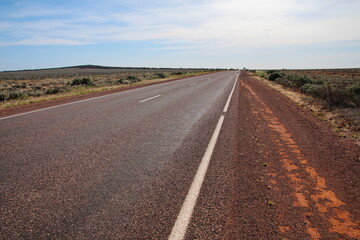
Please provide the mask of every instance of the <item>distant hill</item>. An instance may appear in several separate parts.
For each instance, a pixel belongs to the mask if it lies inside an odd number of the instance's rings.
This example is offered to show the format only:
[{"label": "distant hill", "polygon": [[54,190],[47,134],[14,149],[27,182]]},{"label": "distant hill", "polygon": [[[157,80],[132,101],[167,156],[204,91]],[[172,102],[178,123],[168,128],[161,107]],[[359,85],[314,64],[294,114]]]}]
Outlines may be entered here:
[{"label": "distant hill", "polygon": [[[86,65],[82,65],[72,66],[53,68],[33,69],[16,70],[10,71],[2,71],[5,72],[13,72],[32,71],[50,71],[76,69],[83,69],[81,70],[88,69],[92,69],[94,70],[99,69],[106,70],[106,69],[110,70],[114,70],[119,69],[117,70],[126,69],[132,70],[141,69],[148,69],[167,70],[175,70],[173,69],[186,70],[186,69],[193,70],[211,69],[213,68],[166,68],[146,67],[117,67],[109,66],[93,65],[90,64]],[[221,69],[215,69],[218,70],[223,70]]]},{"label": "distant hill", "polygon": [[160,68],[138,67],[112,67],[96,65],[79,65],[77,66],[72,66],[56,68],[37,69],[12,71],[6,71],[0,72],[0,80],[18,80],[35,79],[58,78],[70,78],[86,76],[97,75],[126,73],[129,74],[147,73],[180,72],[190,72],[213,71],[217,71],[221,69],[182,68]]},{"label": "distant hill", "polygon": [[93,65],[80,65],[76,66],[62,67],[61,69],[73,68],[88,69],[141,69],[145,67],[115,67],[109,66]]}]

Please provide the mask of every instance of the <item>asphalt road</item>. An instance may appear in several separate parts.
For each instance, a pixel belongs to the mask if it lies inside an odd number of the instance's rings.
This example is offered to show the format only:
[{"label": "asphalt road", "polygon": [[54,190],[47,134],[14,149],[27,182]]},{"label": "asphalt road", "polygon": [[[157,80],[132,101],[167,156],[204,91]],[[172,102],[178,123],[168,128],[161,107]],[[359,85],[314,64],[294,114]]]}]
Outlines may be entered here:
[{"label": "asphalt road", "polygon": [[[0,215],[1,239],[167,239],[172,232],[173,239],[180,239],[183,235],[201,237],[187,224],[194,225],[189,218],[197,211],[196,200],[199,188],[189,197],[189,191],[200,164],[207,164],[214,149],[214,156],[218,161],[232,158],[236,144],[235,131],[237,122],[236,102],[229,100],[239,72],[227,71],[140,88],[24,114],[0,119]],[[201,176],[205,182],[214,181],[215,188],[219,190],[214,198],[218,200],[216,210],[211,214],[215,220],[206,226],[202,234],[207,233],[206,239],[216,238],[217,226],[223,226],[222,199],[227,185],[206,172],[206,166]],[[184,208],[191,211],[186,217],[178,219],[179,214]],[[177,220],[182,223],[183,233],[175,229],[174,225]],[[216,143],[214,132],[217,126],[220,143]],[[222,171],[230,171],[232,166],[224,165]],[[183,204],[187,195],[191,205]],[[202,186],[201,177],[196,187]],[[209,155],[207,161],[204,157],[205,152]]]}]

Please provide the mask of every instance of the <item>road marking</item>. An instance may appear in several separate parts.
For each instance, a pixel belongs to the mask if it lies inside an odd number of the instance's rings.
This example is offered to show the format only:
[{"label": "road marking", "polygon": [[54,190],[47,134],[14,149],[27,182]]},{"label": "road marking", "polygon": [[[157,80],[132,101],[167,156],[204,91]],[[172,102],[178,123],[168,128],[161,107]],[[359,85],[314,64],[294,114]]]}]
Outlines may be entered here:
[{"label": "road marking", "polygon": [[156,98],[160,97],[162,95],[157,95],[152,97],[139,101],[141,102],[138,103],[142,103],[153,99]]},{"label": "road marking", "polygon": [[197,84],[198,83],[194,83],[190,84],[190,86],[193,86]]},{"label": "road marking", "polygon": [[210,160],[215,146],[224,120],[224,115],[221,115],[207,148],[201,162],[194,178],[187,195],[174,225],[171,233],[168,239],[171,240],[182,240],[185,236],[187,228],[189,223],[201,188],[203,183]]},{"label": "road marking", "polygon": [[[72,102],[58,105],[50,107],[39,109],[27,112],[16,114],[9,116],[4,117],[0,117],[0,121],[3,120],[11,118],[25,115],[38,112],[49,110],[56,108],[70,105],[80,103],[94,100],[98,99],[112,96],[120,94],[122,94],[125,92],[135,91],[139,89],[130,89],[123,92],[119,92],[105,95],[97,97],[90,98],[82,100]],[[189,77],[191,78],[187,78],[183,79],[186,80],[194,78],[194,79],[198,77]],[[171,82],[165,82],[162,84],[168,84]],[[144,88],[148,87],[152,87],[151,85],[149,86],[144,86]]]},{"label": "road marking", "polygon": [[50,107],[40,109],[27,112],[13,115],[0,118],[0,120],[8,119],[11,118],[24,115],[30,114],[32,113],[44,111],[56,108],[65,106],[79,103],[93,100],[107,97],[120,94],[124,92],[117,92],[119,93],[115,93],[91,98],[77,101],[69,103],[58,105]]},{"label": "road marking", "polygon": [[237,82],[237,78],[238,79],[240,72],[237,76],[235,81],[231,92],[229,96],[225,106],[223,110],[223,112],[227,112],[230,102],[231,99]]}]

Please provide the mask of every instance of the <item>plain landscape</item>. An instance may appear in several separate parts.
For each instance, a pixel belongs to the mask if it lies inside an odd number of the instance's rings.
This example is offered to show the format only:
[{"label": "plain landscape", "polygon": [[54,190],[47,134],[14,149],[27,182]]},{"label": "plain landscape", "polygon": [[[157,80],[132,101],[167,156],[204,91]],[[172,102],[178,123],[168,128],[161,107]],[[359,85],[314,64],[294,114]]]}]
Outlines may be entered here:
[{"label": "plain landscape", "polygon": [[0,0],[0,240],[96,240],[360,240],[360,27],[360,1],[246,0],[158,0],[154,1],[144,0],[61,0]]},{"label": "plain landscape", "polygon": [[[40,102],[44,103],[48,101],[104,92],[123,88],[134,87],[158,82],[178,79],[225,70],[227,69],[205,69],[137,68],[111,67],[91,65],[47,69],[14,71],[6,71],[0,72],[0,109],[8,109]],[[336,131],[343,136],[349,136],[354,139],[358,140],[360,136],[360,69],[355,68],[351,69],[315,69],[293,70],[246,70],[255,75],[274,83],[281,85],[286,89],[300,94],[301,98],[308,105],[319,108],[313,114],[324,120],[335,123]],[[330,116],[323,116],[330,112]]]},{"label": "plain landscape", "polygon": [[360,214],[359,195],[360,154],[359,139],[359,69],[291,70],[177,69],[113,68],[94,66],[79,66],[66,68],[7,72],[0,73],[2,87],[1,132],[1,239],[86,239],[93,238],[114,239],[346,239],[360,239],[359,218]]}]

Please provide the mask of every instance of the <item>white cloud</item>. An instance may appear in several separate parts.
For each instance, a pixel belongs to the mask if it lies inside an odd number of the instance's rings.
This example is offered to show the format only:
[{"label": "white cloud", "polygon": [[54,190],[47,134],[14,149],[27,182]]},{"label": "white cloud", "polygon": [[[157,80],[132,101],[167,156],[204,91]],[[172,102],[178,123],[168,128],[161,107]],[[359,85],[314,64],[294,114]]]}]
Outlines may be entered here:
[{"label": "white cloud", "polygon": [[45,38],[39,37],[41,38],[33,37],[35,38],[31,38],[23,40],[8,42],[0,42],[0,46],[7,46],[26,45],[35,45],[33,46],[40,45],[77,45],[92,44],[95,42],[87,42],[72,40],[63,39],[49,38]]},{"label": "white cloud", "polygon": [[[26,13],[26,9],[13,13],[10,18],[0,24],[0,28],[11,32],[11,38],[15,41],[8,41],[1,45],[36,44],[82,44],[123,41],[142,40],[160,41],[165,44],[164,48],[169,49],[178,47],[183,48],[195,46],[204,48],[215,47],[221,49],[240,49],[245,47],[290,45],[309,44],[360,39],[360,31],[355,26],[360,26],[360,16],[355,9],[360,9],[360,1],[318,0],[320,1],[296,0],[213,0],[215,1],[202,2],[195,5],[189,1],[172,1],[170,5],[162,6],[162,1],[156,1],[155,8],[148,8],[144,7],[136,10],[131,10],[127,13],[117,13],[115,9],[108,12],[85,11],[60,9],[40,9],[35,13],[32,9]],[[44,19],[30,21],[23,17],[36,16],[44,16]],[[132,3],[137,5],[150,4],[145,0]],[[15,17],[22,19],[22,21],[11,21]]]}]

